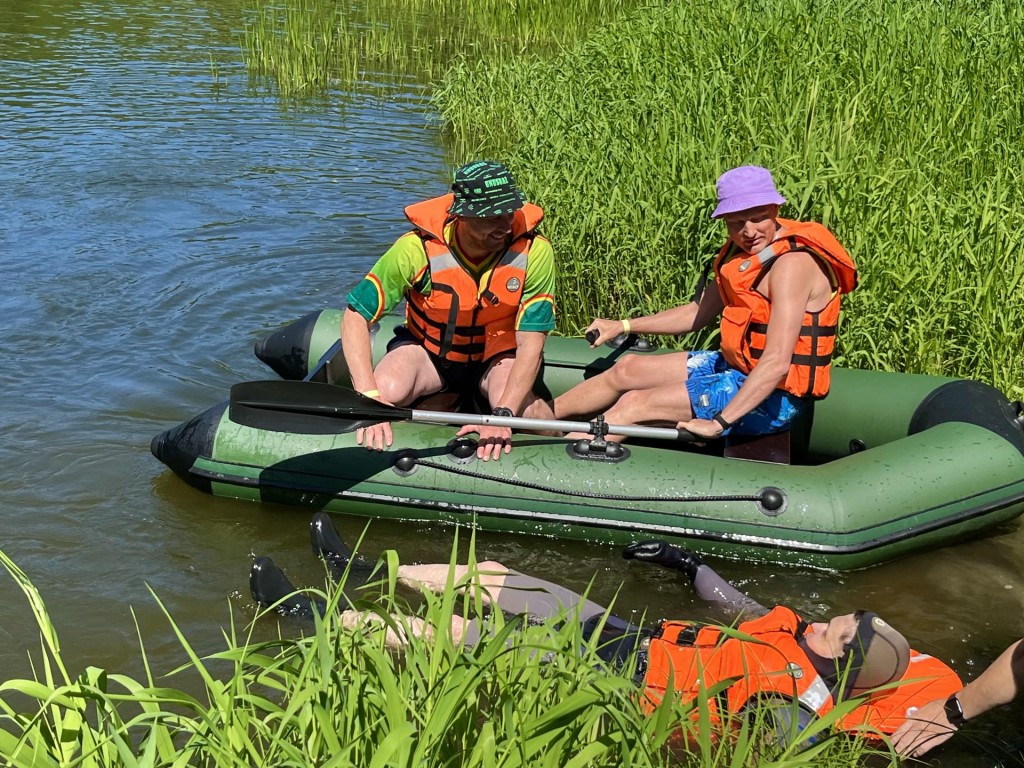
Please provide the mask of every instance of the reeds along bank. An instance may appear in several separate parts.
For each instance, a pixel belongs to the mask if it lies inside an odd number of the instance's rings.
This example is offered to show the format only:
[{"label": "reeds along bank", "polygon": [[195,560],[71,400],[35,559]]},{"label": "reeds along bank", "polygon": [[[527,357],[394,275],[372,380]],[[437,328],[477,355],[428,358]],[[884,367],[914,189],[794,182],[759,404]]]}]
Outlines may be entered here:
[{"label": "reeds along bank", "polygon": [[750,162],[770,166],[790,202],[783,215],[820,220],[834,230],[858,261],[863,282],[845,306],[838,361],[845,365],[980,378],[1018,398],[1024,392],[1024,263],[1016,256],[1024,239],[1021,175],[1024,163],[1018,83],[1024,75],[1024,7],[1010,3],[818,2],[791,0],[780,3],[698,0],[637,8],[624,23],[608,24],[554,59],[511,57],[468,62],[451,70],[436,93],[436,103],[462,154],[489,154],[507,159],[547,214],[546,231],[555,244],[561,271],[561,330],[575,334],[595,316],[616,317],[653,312],[688,300],[701,270],[725,236],[711,219],[715,177],[729,167]]}]

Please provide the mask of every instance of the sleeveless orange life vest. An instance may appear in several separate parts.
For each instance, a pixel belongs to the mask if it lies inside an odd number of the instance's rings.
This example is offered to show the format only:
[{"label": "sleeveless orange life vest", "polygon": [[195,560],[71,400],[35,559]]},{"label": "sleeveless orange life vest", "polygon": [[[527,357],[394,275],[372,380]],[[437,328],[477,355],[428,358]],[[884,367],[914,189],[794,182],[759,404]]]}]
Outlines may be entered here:
[{"label": "sleeveless orange life vest", "polygon": [[429,352],[443,359],[457,363],[485,361],[516,347],[515,324],[525,283],[529,251],[544,212],[537,206],[529,203],[515,213],[511,244],[491,271],[484,284],[479,285],[454,254],[444,238],[445,227],[453,218],[448,212],[454,196],[449,194],[408,206],[404,211],[423,243],[427,255],[430,280],[430,292],[410,291],[407,297],[406,326]]},{"label": "sleeveless orange life vest", "polygon": [[715,275],[725,306],[721,323],[721,352],[730,366],[748,375],[763,354],[772,303],[756,289],[776,258],[790,252],[802,251],[810,254],[827,267],[833,291],[832,299],[819,312],[805,312],[799,337],[793,353],[788,373],[778,387],[798,397],[822,398],[829,392],[830,369],[840,308],[840,296],[855,289],[858,277],[854,262],[834,236],[819,223],[779,219],[782,228],[772,243],[757,254],[745,253],[729,240],[720,251],[714,265]]},{"label": "sleeveless orange life vest", "polygon": [[[836,706],[831,691],[797,641],[801,618],[791,609],[779,605],[760,618],[740,623],[733,631],[672,621],[663,623],[649,642],[644,688],[645,706],[651,711],[669,691],[679,692],[684,702],[696,699],[704,689],[712,719],[718,726],[727,716],[740,714],[760,701],[772,698],[798,702],[801,709],[823,716]],[[911,650],[910,664],[898,686],[867,694],[862,703],[838,721],[837,726],[845,730],[873,729],[892,734],[915,708],[961,689],[962,683],[953,670],[937,659]]]}]

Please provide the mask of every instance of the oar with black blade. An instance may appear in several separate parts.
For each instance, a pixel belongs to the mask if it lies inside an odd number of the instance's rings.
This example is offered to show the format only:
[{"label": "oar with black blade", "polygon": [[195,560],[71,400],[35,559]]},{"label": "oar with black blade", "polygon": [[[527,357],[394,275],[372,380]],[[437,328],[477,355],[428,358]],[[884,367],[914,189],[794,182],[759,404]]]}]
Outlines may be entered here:
[{"label": "oar with black blade", "polygon": [[231,386],[229,416],[236,424],[272,431],[318,434],[344,433],[385,421],[407,421],[453,425],[490,425],[524,430],[581,432],[599,436],[610,435],[689,442],[699,439],[685,430],[643,426],[606,424],[601,417],[592,422],[495,416],[484,414],[466,414],[401,408],[381,403],[342,386],[305,381],[268,380],[241,383]]}]

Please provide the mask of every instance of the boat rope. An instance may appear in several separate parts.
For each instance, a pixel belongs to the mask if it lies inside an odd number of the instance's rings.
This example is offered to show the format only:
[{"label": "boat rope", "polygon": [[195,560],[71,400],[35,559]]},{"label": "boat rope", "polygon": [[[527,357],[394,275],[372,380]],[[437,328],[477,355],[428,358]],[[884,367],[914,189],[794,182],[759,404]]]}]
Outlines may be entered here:
[{"label": "boat rope", "polygon": [[713,502],[746,501],[762,503],[766,501],[766,488],[757,494],[741,495],[706,495],[684,496],[652,496],[611,494],[554,488],[531,482],[479,473],[457,467],[416,458],[413,462],[418,465],[463,476],[535,490],[568,496],[623,501],[658,502],[674,501],[681,502]]}]

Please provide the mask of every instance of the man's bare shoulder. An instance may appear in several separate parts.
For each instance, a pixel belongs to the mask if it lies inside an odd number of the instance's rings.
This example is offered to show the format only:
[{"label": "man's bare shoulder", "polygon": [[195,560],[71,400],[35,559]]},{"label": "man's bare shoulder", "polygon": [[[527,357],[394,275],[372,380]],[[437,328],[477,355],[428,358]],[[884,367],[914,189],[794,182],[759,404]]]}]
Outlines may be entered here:
[{"label": "man's bare shoulder", "polygon": [[804,301],[814,310],[821,308],[814,306],[831,295],[832,289],[826,266],[809,253],[802,251],[792,251],[779,256],[761,285],[761,291],[768,299],[783,300],[787,298]]}]

